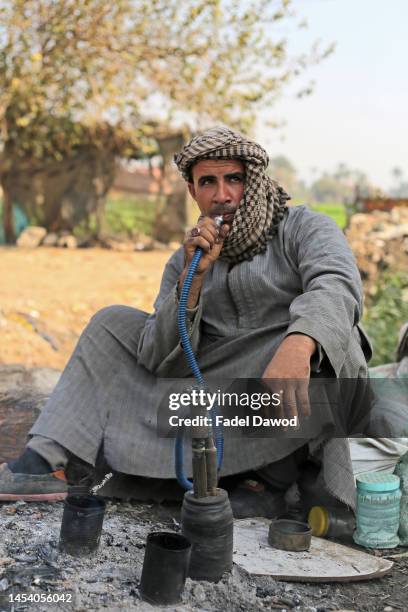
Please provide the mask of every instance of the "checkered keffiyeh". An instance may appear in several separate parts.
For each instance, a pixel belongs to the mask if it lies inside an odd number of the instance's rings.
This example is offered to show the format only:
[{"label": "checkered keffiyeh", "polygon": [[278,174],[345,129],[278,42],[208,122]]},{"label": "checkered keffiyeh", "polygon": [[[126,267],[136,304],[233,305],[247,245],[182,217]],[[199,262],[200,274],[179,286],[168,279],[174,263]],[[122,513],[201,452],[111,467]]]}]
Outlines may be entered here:
[{"label": "checkered keffiyeh", "polygon": [[193,138],[174,158],[175,163],[185,179],[189,181],[189,171],[194,164],[203,159],[238,159],[244,162],[245,168],[245,184],[244,195],[235,214],[231,229],[224,242],[220,258],[236,263],[245,260],[251,260],[255,255],[266,251],[267,242],[277,231],[278,226],[287,208],[286,202],[290,197],[277,182],[265,174],[269,161],[266,151],[259,145],[239,133],[224,127],[217,127],[208,130]]}]

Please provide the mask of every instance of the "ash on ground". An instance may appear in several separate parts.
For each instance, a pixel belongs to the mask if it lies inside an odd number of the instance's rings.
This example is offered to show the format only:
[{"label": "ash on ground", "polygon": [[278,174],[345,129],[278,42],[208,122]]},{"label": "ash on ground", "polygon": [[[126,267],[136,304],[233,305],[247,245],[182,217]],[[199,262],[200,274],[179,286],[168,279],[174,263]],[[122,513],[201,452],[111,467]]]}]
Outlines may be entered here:
[{"label": "ash on ground", "polygon": [[[58,544],[63,504],[29,503],[21,502],[0,504],[0,611],[34,610],[38,611],[89,610],[96,611],[143,610],[147,612],[156,609],[140,599],[139,586],[147,534],[152,531],[164,530],[179,531],[179,507],[174,505],[145,504],[134,502],[117,502],[110,500],[107,505],[100,547],[94,556],[78,558],[59,552]],[[346,584],[306,584],[278,582],[268,577],[252,577],[236,566],[217,584],[187,580],[182,603],[159,609],[179,611],[239,611],[292,610],[302,612],[320,612],[332,610],[380,611],[406,610],[408,590],[408,559],[403,557],[396,561],[392,574],[380,580]],[[22,602],[16,595],[50,596],[54,602]]]}]

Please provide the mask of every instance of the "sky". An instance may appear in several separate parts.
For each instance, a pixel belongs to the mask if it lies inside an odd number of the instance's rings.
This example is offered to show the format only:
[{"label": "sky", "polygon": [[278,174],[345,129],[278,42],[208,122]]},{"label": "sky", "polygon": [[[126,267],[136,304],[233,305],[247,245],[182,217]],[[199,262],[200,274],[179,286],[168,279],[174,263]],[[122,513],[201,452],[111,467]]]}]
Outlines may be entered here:
[{"label": "sky", "polygon": [[[385,190],[393,185],[392,168],[399,166],[408,179],[408,0],[293,0],[298,18],[305,17],[309,28],[300,30],[288,25],[280,28],[280,32],[289,36],[291,52],[298,53],[307,50],[314,41],[319,40],[326,44],[337,43],[334,53],[320,64],[309,69],[297,84],[313,79],[315,83],[313,95],[297,100],[294,95],[295,88],[291,87],[274,107],[261,113],[258,118],[257,139],[268,151],[271,157],[281,154],[285,155],[292,161],[300,176],[308,182],[322,170],[333,171],[341,161],[350,167],[364,171],[373,184]],[[267,119],[284,120],[287,126],[277,130],[265,127]]]}]

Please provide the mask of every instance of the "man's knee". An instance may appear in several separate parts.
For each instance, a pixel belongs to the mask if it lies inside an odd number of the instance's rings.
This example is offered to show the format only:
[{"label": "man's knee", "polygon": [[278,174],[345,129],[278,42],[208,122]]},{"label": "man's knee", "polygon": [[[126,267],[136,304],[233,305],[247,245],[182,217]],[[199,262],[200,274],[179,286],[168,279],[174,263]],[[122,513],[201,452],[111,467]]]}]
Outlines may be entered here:
[{"label": "man's knee", "polygon": [[132,307],[124,305],[112,305],[103,308],[96,312],[89,321],[89,326],[111,326],[124,321],[129,321],[133,325],[144,322],[148,316],[148,313]]}]

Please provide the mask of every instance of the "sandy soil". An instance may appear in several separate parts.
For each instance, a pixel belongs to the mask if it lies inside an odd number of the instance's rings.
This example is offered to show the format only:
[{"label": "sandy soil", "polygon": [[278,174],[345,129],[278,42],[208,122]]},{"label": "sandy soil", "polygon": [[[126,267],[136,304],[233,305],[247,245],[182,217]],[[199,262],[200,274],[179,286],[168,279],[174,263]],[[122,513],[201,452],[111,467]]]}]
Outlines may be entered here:
[{"label": "sandy soil", "polygon": [[120,252],[97,248],[72,250],[53,248],[24,249],[9,247],[0,247],[0,332],[1,336],[0,351],[0,364],[20,363],[29,366],[39,365],[63,369],[81,332],[93,314],[102,307],[114,304],[124,304],[150,311],[157,293],[163,269],[172,251],[133,252]]}]

